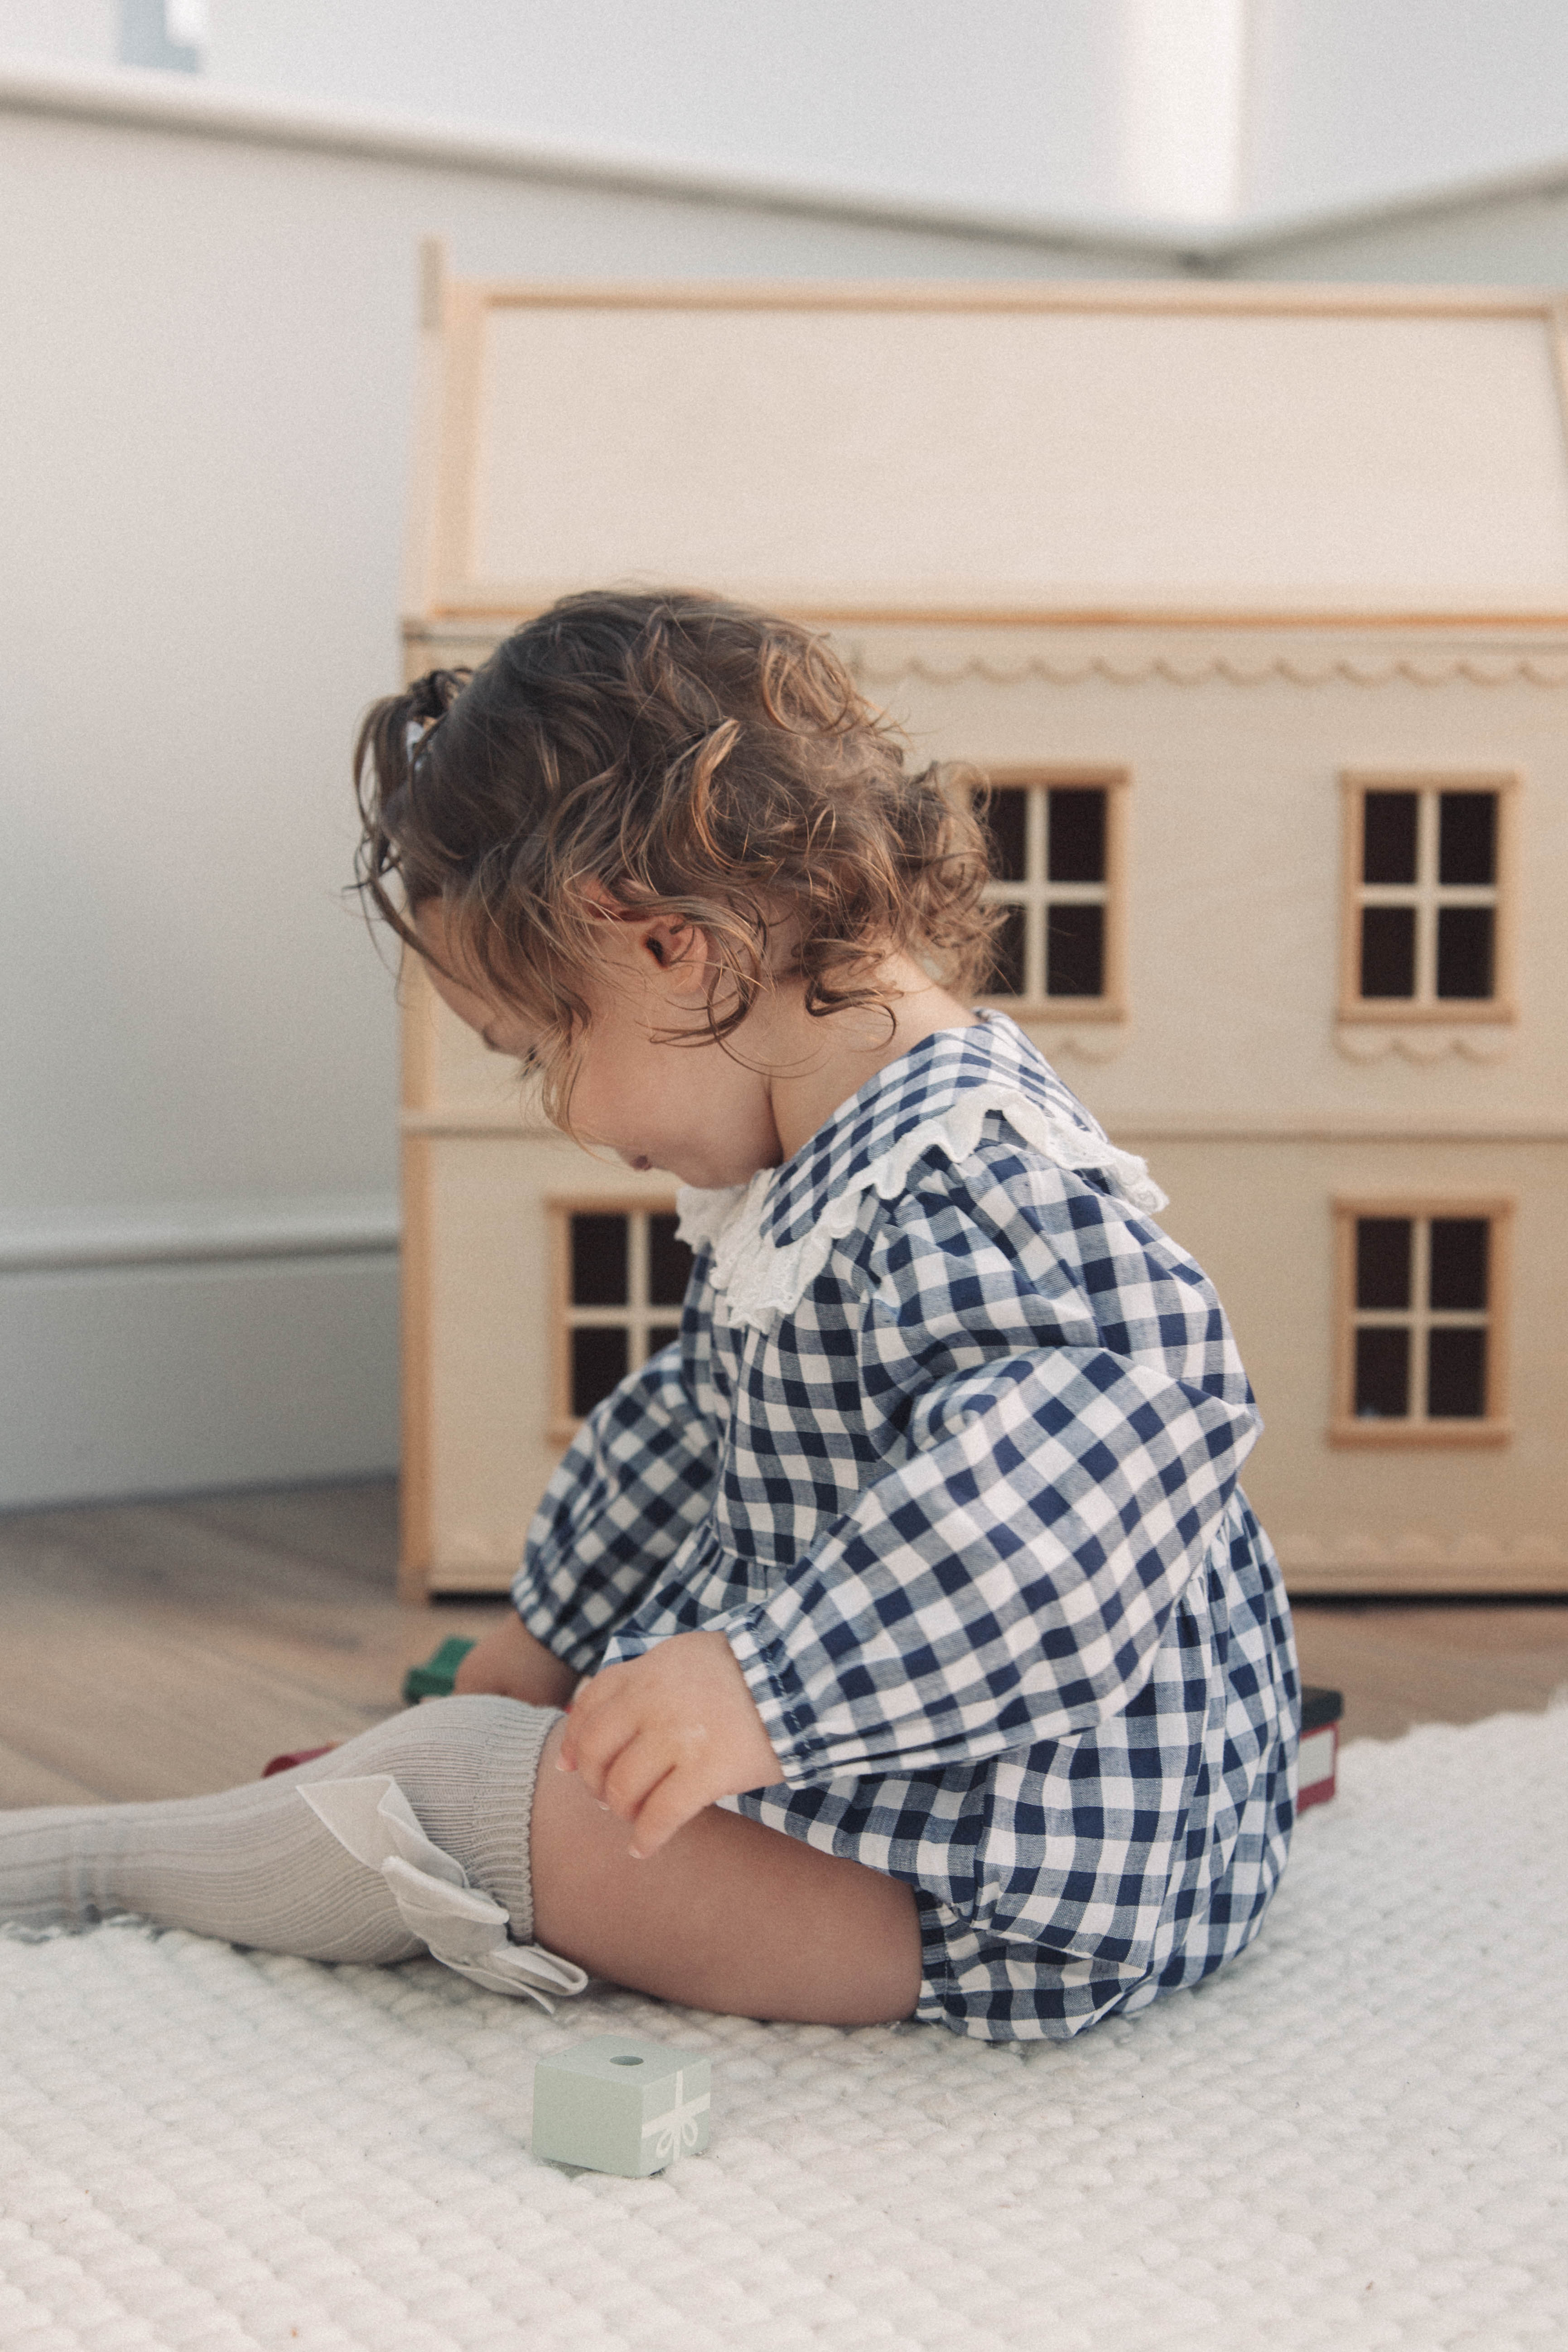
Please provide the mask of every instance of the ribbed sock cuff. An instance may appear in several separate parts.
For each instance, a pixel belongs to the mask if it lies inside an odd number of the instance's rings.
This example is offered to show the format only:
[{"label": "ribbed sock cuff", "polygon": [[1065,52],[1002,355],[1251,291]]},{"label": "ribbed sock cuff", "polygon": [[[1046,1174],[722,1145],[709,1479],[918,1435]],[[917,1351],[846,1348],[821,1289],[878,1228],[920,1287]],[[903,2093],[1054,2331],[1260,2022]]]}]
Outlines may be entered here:
[{"label": "ribbed sock cuff", "polygon": [[562,1711],[503,1699],[488,1725],[462,1862],[472,1883],[500,1902],[509,1914],[509,1935],[513,1943],[529,1944],[534,1941],[530,1825],[542,1748]]}]

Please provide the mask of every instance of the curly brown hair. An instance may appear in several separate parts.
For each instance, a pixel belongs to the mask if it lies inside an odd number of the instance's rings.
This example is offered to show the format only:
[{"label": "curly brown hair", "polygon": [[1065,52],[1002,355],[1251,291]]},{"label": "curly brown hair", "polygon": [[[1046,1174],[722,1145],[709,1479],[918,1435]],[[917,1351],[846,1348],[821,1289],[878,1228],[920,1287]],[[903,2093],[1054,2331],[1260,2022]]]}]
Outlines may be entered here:
[{"label": "curly brown hair", "polygon": [[565,1115],[573,1041],[588,1016],[583,988],[603,946],[587,887],[595,883],[624,905],[698,926],[709,941],[706,1020],[667,1042],[728,1039],[770,978],[769,942],[783,934],[811,1015],[888,1003],[875,972],[890,950],[910,954],[948,988],[972,993],[983,984],[996,914],[981,901],[988,866],[973,773],[932,766],[909,773],[898,730],[862,698],[846,667],[820,636],[761,611],[701,594],[601,592],[569,596],[510,635],[478,671],[437,670],[372,708],[360,729],[353,769],[363,831],[356,884],[367,905],[416,952],[429,955],[410,919],[422,906],[439,901],[457,980],[519,1010],[538,1029],[549,1108]]}]

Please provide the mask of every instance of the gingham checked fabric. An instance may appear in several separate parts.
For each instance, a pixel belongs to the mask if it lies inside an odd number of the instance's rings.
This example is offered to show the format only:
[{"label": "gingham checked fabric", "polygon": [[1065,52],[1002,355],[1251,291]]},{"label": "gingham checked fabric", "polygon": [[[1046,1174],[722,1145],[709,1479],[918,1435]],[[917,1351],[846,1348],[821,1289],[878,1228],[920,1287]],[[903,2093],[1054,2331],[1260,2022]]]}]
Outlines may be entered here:
[{"label": "gingham checked fabric", "polygon": [[919,2014],[983,2039],[1063,2037],[1200,1979],[1251,1940],[1283,1864],[1292,1819],[1299,1694],[1289,1615],[1273,1556],[1236,1482],[1259,1424],[1226,1322],[1208,1280],[1137,1203],[1156,1198],[1139,1163],[1117,1153],[1013,1023],[997,1016],[936,1034],[868,1082],[789,1162],[733,1193],[682,1196],[698,1254],[679,1337],[593,1414],[546,1491],[513,1592],[522,1620],[546,1645],[584,1673],[700,1626],[727,1634],[784,1769],[784,1783],[730,1801],[739,1811],[910,1882],[923,1917],[925,1975]]}]

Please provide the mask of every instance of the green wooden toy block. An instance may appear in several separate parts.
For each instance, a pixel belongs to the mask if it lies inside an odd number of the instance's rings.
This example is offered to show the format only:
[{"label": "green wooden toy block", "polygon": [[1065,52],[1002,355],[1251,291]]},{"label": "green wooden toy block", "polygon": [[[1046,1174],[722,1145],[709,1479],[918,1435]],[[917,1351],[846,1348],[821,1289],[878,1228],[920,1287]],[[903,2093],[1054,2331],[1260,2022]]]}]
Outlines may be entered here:
[{"label": "green wooden toy block", "polygon": [[456,1673],[462,1661],[475,1646],[474,1639],[452,1635],[443,1641],[426,1661],[407,1670],[402,1686],[402,1696],[405,1705],[413,1706],[424,1698],[452,1695]]},{"label": "green wooden toy block", "polygon": [[629,2177],[643,2177],[660,2170],[676,2157],[699,2152],[709,2144],[710,2114],[710,2060],[620,2034],[588,2039],[538,2062],[534,2082],[532,2153],[541,2158]]}]

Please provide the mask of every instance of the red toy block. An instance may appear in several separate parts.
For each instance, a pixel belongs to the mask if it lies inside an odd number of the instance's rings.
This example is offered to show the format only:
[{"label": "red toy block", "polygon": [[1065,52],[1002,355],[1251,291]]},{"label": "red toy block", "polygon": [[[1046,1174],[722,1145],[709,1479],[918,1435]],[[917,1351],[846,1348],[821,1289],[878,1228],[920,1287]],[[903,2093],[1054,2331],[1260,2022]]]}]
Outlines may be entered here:
[{"label": "red toy block", "polygon": [[261,1777],[269,1777],[301,1765],[333,1750],[339,1743],[334,1742],[305,1750],[281,1754],[274,1757],[264,1766]]},{"label": "red toy block", "polygon": [[1302,1728],[1300,1747],[1298,1814],[1313,1805],[1329,1801],[1335,1795],[1339,1725],[1344,1708],[1342,1693],[1319,1686],[1302,1686]]}]

